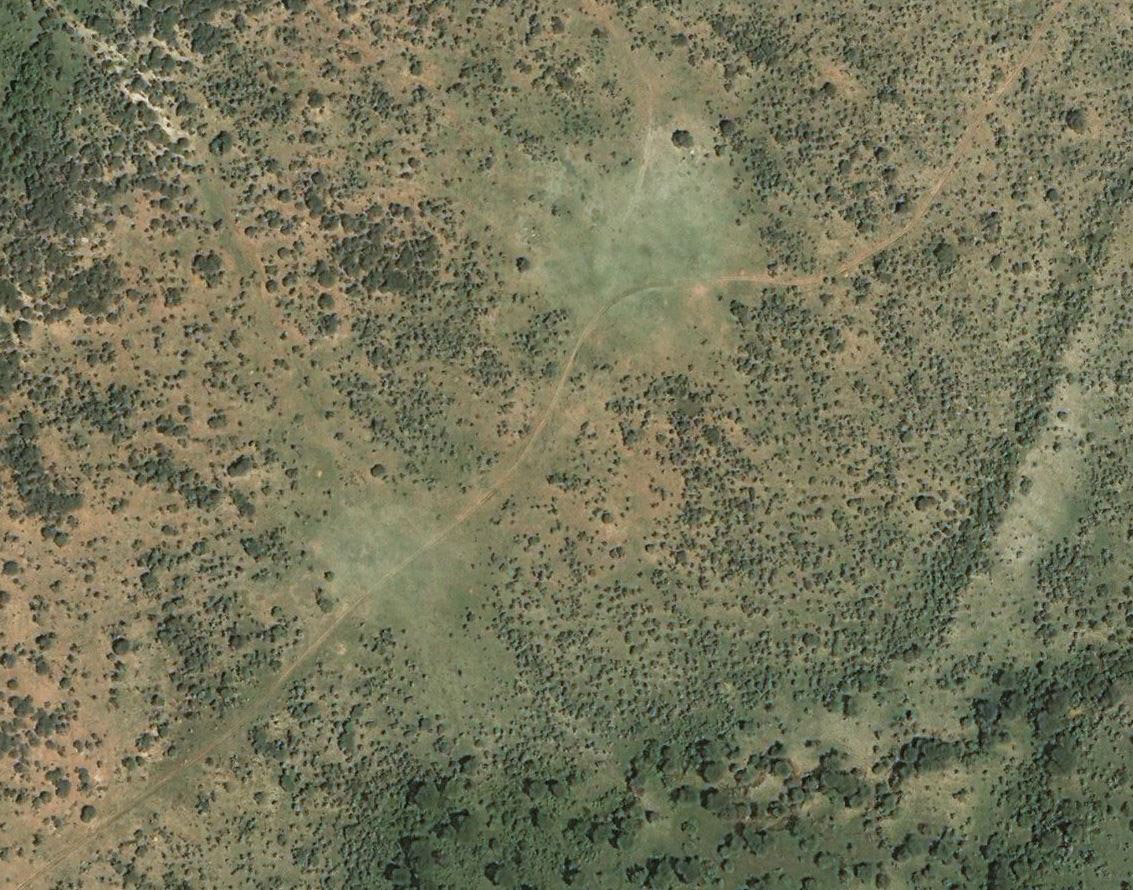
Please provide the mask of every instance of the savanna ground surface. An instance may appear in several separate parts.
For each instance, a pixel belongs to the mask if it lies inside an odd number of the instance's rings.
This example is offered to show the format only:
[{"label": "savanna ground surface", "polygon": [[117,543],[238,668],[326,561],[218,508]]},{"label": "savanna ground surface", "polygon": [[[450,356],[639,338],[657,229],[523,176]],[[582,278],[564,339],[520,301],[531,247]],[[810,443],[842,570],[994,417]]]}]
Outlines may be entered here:
[{"label": "savanna ground surface", "polygon": [[1128,888],[1133,862],[1129,761],[1133,748],[1133,314],[1128,267],[1133,251],[1133,11],[1121,2],[835,3],[641,2],[404,2],[400,0],[20,0],[0,11],[0,890],[43,888],[884,888]]}]

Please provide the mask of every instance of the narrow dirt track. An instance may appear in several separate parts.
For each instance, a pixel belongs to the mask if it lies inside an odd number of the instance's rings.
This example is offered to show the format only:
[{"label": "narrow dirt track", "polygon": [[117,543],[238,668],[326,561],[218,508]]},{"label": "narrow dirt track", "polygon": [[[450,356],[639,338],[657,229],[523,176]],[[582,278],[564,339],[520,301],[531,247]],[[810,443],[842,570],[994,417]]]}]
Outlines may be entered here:
[{"label": "narrow dirt track", "polygon": [[[527,458],[553,416],[581,350],[610,311],[626,301],[646,293],[694,285],[695,281],[649,284],[620,293],[605,303],[591,318],[575,340],[544,409],[518,453],[491,485],[476,494],[451,520],[352,599],[344,602],[305,647],[261,690],[253,701],[211,730],[198,747],[169,763],[164,771],[108,815],[87,826],[76,828],[82,834],[64,847],[16,886],[14,890],[26,890],[50,877],[61,865],[87,850],[109,830],[191,768],[198,765],[266,711],[287,682],[316,654],[349,617],[378,590],[444,541],[502,491]],[[952,153],[904,226],[869,244],[830,272],[805,275],[740,274],[717,277],[713,284],[740,282],[769,286],[815,286],[832,275],[845,275],[905,237],[919,226],[957,168],[986,116],[1038,55],[1043,36],[1068,1],[1060,0],[1051,7],[1036,28],[1022,56],[992,93],[966,116],[967,124]],[[262,276],[264,267],[254,253]]]},{"label": "narrow dirt track", "polygon": [[145,788],[90,828],[85,830],[82,837],[62,850],[20,884],[16,885],[16,890],[25,890],[48,876],[64,863],[93,845],[95,841],[139,806],[149,800],[189,769],[198,765],[268,709],[288,681],[320,651],[327,641],[353,613],[379,590],[456,531],[498,494],[524,462],[552,417],[581,350],[604,316],[618,305],[636,296],[653,291],[667,289],[671,285],[649,285],[625,292],[605,304],[591,319],[577,338],[545,408],[519,452],[490,487],[480,492],[445,525],[374,581],[372,585],[341,605],[313,639],[258,693],[250,704],[219,724],[196,749],[177,759]]},{"label": "narrow dirt track", "polygon": [[986,98],[965,115],[965,126],[951,154],[928,188],[917,201],[911,214],[903,225],[868,244],[828,272],[807,275],[737,274],[716,279],[717,283],[741,282],[769,286],[788,286],[805,287],[814,286],[829,278],[849,275],[864,263],[885,251],[920,227],[925,218],[957,171],[964,155],[969,151],[980,128],[998,102],[1018,80],[1024,70],[1037,59],[1042,47],[1042,38],[1067,4],[1067,0],[1058,0],[1047,12],[1037,25],[1020,59],[1011,67],[997,86]]}]

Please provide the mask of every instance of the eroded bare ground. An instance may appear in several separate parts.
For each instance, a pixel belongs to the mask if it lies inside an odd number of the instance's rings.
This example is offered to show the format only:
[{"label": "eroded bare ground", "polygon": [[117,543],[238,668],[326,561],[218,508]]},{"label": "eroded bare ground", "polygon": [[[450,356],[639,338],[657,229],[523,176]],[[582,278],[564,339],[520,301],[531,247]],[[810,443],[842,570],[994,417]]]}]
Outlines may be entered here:
[{"label": "eroded bare ground", "polygon": [[1024,887],[1110,886],[1130,873],[1123,777],[1129,696],[1128,310],[1128,10],[1068,3],[965,9],[584,3],[574,8],[309,2],[136,5],[60,0],[0,15],[1,139],[0,366],[4,523],[0,604],[0,755],[0,887]]}]

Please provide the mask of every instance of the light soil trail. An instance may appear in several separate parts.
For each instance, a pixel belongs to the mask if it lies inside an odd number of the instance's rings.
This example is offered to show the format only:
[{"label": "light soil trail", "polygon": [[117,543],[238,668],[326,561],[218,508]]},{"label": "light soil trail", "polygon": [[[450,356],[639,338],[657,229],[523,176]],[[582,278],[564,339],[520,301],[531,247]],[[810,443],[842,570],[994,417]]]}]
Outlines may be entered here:
[{"label": "light soil trail", "polygon": [[634,103],[638,108],[644,108],[641,144],[641,155],[634,186],[624,210],[617,223],[619,229],[623,226],[637,205],[644,185],[645,177],[649,167],[656,99],[656,88],[654,82],[642,68],[638,61],[631,38],[620,25],[615,18],[593,2],[586,2],[586,13],[600,23],[613,36],[620,47],[641,87],[642,100]]},{"label": "light soil trail", "polygon": [[[561,398],[581,350],[608,313],[622,303],[646,293],[681,288],[694,282],[679,281],[646,285],[626,291],[607,301],[591,318],[578,335],[544,409],[517,455],[493,482],[407,556],[398,561],[365,590],[342,604],[312,640],[243,708],[219,723],[199,746],[178,759],[137,794],[83,831],[82,837],[68,844],[17,885],[13,890],[28,890],[75,856],[92,847],[111,828],[191,768],[198,765],[266,710],[288,681],[316,655],[347,618],[379,590],[460,528],[502,490],[522,465],[548,425]],[[955,149],[927,192],[921,197],[908,223],[869,245],[836,267],[833,274],[846,274],[906,236],[920,224],[948,182],[987,114],[1036,58],[1042,37],[1068,0],[1058,0],[1036,27],[1023,55],[989,96],[967,115],[967,124]],[[769,286],[813,286],[830,277],[830,272],[806,275],[738,274],[717,277],[712,283],[744,282]]]},{"label": "light soil trail", "polygon": [[641,156],[634,187],[624,211],[617,224],[618,229],[623,227],[638,204],[644,185],[645,179],[650,163],[650,152],[652,144],[654,115],[654,88],[652,82],[643,76],[648,91],[647,105],[648,109],[643,129]]},{"label": "light soil trail", "polygon": [[1038,58],[1043,37],[1053,21],[1065,7],[1068,0],[1058,0],[1047,12],[1036,26],[1020,59],[1011,67],[997,86],[985,99],[965,115],[965,126],[951,154],[927,190],[917,201],[908,219],[903,225],[865,246],[835,267],[831,272],[797,276],[762,274],[740,274],[718,278],[718,283],[739,282],[764,285],[807,287],[817,285],[829,277],[849,275],[864,263],[887,250],[919,227],[959,167],[960,161],[970,148],[979,130],[998,102],[1018,80],[1024,70]]},{"label": "light soil trail", "polygon": [[15,890],[25,890],[52,873],[63,864],[91,846],[111,828],[191,768],[200,764],[268,708],[290,679],[320,651],[327,641],[358,608],[373,597],[375,593],[460,528],[502,490],[525,461],[551,419],[575,365],[579,352],[605,316],[618,305],[644,293],[670,288],[674,285],[657,284],[643,286],[620,294],[595,313],[576,339],[546,406],[518,454],[493,483],[479,493],[446,524],[436,531],[412,552],[391,567],[371,585],[341,606],[319,632],[264,689],[256,693],[247,706],[238,710],[209,733],[206,741],[171,764],[143,790],[85,831],[82,838],[66,847],[18,885]]},{"label": "light soil trail", "polygon": [[919,226],[959,167],[959,162],[970,148],[978,132],[997,103],[1017,81],[1026,67],[1034,62],[1038,56],[1042,38],[1052,22],[1066,5],[1067,0],[1058,0],[1036,26],[1021,57],[989,95],[966,115],[964,129],[951,155],[928,190],[917,202],[907,222],[887,236],[868,245],[838,266],[838,274],[846,275],[868,260],[883,252]]}]

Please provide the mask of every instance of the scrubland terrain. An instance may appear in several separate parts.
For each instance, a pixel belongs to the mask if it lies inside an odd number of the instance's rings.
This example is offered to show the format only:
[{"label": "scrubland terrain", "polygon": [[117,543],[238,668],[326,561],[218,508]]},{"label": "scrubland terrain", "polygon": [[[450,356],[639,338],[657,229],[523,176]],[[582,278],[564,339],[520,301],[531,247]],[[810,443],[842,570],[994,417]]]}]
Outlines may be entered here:
[{"label": "scrubland terrain", "polygon": [[292,0],[29,0],[0,10],[0,890],[40,888],[806,888],[1123,888],[1133,874],[1130,756],[1133,743],[1133,313],[1129,276],[1133,174],[1133,13],[1125,3],[831,4],[585,0],[579,4]]}]

